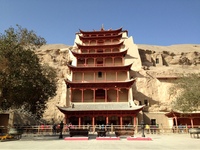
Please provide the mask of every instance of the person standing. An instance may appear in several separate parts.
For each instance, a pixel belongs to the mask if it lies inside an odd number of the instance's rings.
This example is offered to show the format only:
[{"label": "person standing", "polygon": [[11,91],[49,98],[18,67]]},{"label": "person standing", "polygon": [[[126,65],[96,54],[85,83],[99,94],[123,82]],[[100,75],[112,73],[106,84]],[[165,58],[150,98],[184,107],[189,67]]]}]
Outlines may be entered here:
[{"label": "person standing", "polygon": [[53,129],[52,127],[53,131],[53,135],[56,135],[56,126],[58,125],[54,124],[53,125]]},{"label": "person standing", "polygon": [[145,128],[147,132],[148,135],[150,132],[150,127],[147,123],[145,127]]},{"label": "person standing", "polygon": [[60,132],[59,139],[62,139],[63,137],[62,133],[64,124],[63,121],[61,121],[60,126]]}]

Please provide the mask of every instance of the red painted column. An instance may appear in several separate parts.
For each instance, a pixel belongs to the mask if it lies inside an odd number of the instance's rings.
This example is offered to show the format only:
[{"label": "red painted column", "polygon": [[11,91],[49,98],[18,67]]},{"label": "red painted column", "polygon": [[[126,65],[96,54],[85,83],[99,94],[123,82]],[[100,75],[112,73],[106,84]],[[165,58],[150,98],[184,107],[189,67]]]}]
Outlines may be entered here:
[{"label": "red painted column", "polygon": [[110,117],[106,116],[106,126],[109,122],[109,118]]},{"label": "red painted column", "polygon": [[95,132],[95,117],[93,115],[92,120],[92,122],[93,132]]},{"label": "red painted column", "polygon": [[79,128],[81,125],[81,117],[78,118],[79,124]]},{"label": "red painted column", "polygon": [[67,124],[67,115],[65,113],[64,116],[65,114],[64,119],[64,124]]},{"label": "red painted column", "polygon": [[193,127],[193,118],[190,118],[191,124],[192,129]]},{"label": "red painted column", "polygon": [[137,125],[136,116],[133,116],[133,126],[135,127]]},{"label": "red painted column", "polygon": [[138,119],[136,115],[134,117],[134,126],[132,127],[134,127],[136,134],[138,131]]}]

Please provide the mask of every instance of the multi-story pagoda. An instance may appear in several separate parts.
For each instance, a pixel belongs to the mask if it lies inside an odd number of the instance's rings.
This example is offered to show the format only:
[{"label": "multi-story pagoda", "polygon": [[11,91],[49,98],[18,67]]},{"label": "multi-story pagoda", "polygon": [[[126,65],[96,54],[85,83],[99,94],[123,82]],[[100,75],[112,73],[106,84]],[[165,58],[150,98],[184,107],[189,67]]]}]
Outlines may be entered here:
[{"label": "multi-story pagoda", "polygon": [[133,100],[132,87],[136,79],[130,76],[130,72],[132,64],[130,61],[126,61],[125,56],[127,56],[127,52],[129,47],[127,47],[124,41],[128,39],[127,34],[129,33],[121,28],[116,30],[106,30],[102,27],[100,31],[84,31],[80,30],[80,32],[76,34],[75,44],[71,52],[74,58],[68,65],[70,72],[69,78],[65,80],[67,87],[68,94],[67,95],[68,99],[67,106],[63,107],[58,107],[61,112],[65,114],[65,122],[68,123],[70,122],[74,125],[85,125],[89,124],[93,126],[103,124],[124,125],[128,124],[137,125],[138,123],[137,114],[142,110],[143,106],[136,106]]}]

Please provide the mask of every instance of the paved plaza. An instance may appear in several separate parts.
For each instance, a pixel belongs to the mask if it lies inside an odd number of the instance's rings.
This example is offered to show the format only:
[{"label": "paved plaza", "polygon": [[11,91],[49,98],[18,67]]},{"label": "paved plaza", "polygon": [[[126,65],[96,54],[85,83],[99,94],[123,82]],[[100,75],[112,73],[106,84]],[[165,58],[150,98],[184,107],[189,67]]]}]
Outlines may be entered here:
[{"label": "paved plaza", "polygon": [[[121,137],[121,139],[120,140],[106,141],[102,141],[96,140],[96,138],[94,135],[90,136],[89,140],[85,141],[67,141],[63,139],[59,139],[58,136],[51,136],[29,137],[22,137],[22,139],[17,141],[12,141],[0,142],[0,149],[3,150],[12,150],[16,149],[25,150],[58,150],[62,149],[69,150],[132,150],[136,149],[143,150],[158,150],[156,149],[163,150],[199,150],[200,148],[200,139],[194,138],[190,138],[190,134],[159,134],[161,135],[153,134],[147,134],[146,137],[151,137],[153,141],[128,141],[125,137]],[[135,136],[138,137],[142,137],[139,134]]]}]

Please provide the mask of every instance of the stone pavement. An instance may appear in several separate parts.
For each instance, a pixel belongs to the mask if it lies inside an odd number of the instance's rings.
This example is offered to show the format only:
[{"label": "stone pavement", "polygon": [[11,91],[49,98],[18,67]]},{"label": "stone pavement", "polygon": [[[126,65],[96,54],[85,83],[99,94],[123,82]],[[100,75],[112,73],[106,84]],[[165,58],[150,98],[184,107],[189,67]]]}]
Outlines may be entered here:
[{"label": "stone pavement", "polygon": [[[146,137],[151,137],[153,141],[130,141],[126,140],[126,137],[121,137],[121,139],[117,141],[100,141],[96,140],[96,136],[92,135],[91,134],[89,140],[85,141],[67,141],[63,139],[58,139],[58,136],[51,136],[29,137],[22,137],[22,139],[17,141],[12,141],[0,142],[0,150],[13,150],[17,149],[24,150],[36,150],[34,149],[41,150],[59,150],[63,149],[68,150],[132,150],[136,149],[143,150],[157,150],[155,149],[164,150],[199,150],[200,148],[200,139],[194,138],[190,138],[190,134],[158,134],[160,135],[154,134],[146,134]],[[135,137],[141,137],[141,135],[137,134],[139,135],[135,135]]]}]

